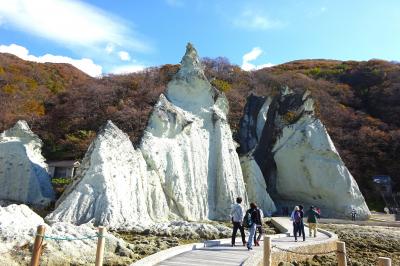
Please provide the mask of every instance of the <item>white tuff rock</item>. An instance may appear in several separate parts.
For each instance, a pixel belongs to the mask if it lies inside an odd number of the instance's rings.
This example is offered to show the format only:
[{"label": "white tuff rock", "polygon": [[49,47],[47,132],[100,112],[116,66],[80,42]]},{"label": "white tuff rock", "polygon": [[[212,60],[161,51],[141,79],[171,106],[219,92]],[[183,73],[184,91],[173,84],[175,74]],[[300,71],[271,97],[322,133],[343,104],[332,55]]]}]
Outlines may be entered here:
[{"label": "white tuff rock", "polygon": [[246,198],[246,192],[239,160],[231,131],[226,119],[228,105],[226,97],[214,88],[205,77],[195,49],[188,43],[186,54],[182,60],[180,70],[168,85],[165,95],[161,95],[150,118],[149,124],[142,140],[141,149],[149,166],[158,173],[171,213],[186,220],[195,221],[210,219],[229,219],[230,208],[236,197],[240,196]]},{"label": "white tuff rock", "polygon": [[54,194],[51,183],[47,165],[44,158],[41,153],[42,142],[38,136],[31,131],[28,125],[25,121],[18,121],[11,129],[7,130],[0,134],[0,200],[11,201],[30,204],[41,207],[47,206],[54,198]]},{"label": "white tuff rock", "polygon": [[[28,248],[15,252],[15,248],[23,246],[27,244],[32,247],[37,225],[46,225],[45,235],[49,237],[74,239],[91,237],[93,239],[86,239],[74,241],[57,241],[53,239],[45,239],[43,247],[42,261],[48,265],[81,265],[94,264],[96,252],[97,240],[96,236],[97,230],[90,225],[86,225],[76,226],[69,223],[60,222],[56,223],[51,226],[45,224],[44,220],[25,205],[19,205],[13,204],[6,207],[0,207],[0,237],[2,240],[0,243],[0,265],[23,265],[28,264],[31,254]],[[127,255],[134,256],[133,252],[126,248],[128,245],[122,240],[117,238],[110,234],[107,234],[105,249],[105,255],[106,261],[118,260],[120,262],[121,258],[115,254],[115,250],[124,249]]]},{"label": "white tuff rock", "polygon": [[344,164],[325,128],[320,120],[308,115],[302,118],[294,124],[283,128],[282,135],[275,144],[273,149],[277,170],[276,186],[277,192],[281,198],[316,205],[321,208],[325,215],[340,217],[351,217],[351,209],[355,208],[359,218],[364,219],[368,218],[370,212],[360,191],[356,182],[347,168]]},{"label": "white tuff rock", "polygon": [[179,220],[198,221],[212,219],[229,219],[230,208],[236,197],[240,196],[247,199],[244,182],[236,149],[226,117],[228,110],[228,104],[225,96],[212,87],[205,77],[195,49],[189,43],[179,71],[167,87],[166,94],[161,95],[152,113],[139,149],[135,151],[127,135],[110,122],[106,126],[91,145],[81,165],[77,180],[64,192],[64,196],[58,201],[56,210],[45,218],[49,221],[66,221],[79,224],[91,221],[118,229],[136,228],[142,226],[150,227],[153,222],[165,222],[169,220]]},{"label": "white tuff rock", "polygon": [[265,180],[263,175],[256,161],[252,158],[251,154],[246,156],[241,156],[240,160],[247,192],[248,196],[249,202],[255,202],[258,207],[262,209],[264,214],[271,214],[276,211],[276,207],[273,201],[267,192],[267,188]]},{"label": "white tuff rock", "polygon": [[168,216],[168,208],[164,194],[161,187],[159,178],[154,171],[149,171],[140,151],[135,150],[128,136],[115,126],[112,122],[108,121],[90,146],[82,162],[81,167],[73,184],[69,186],[57,203],[57,208],[45,218],[50,222],[61,221],[79,224],[90,222],[120,229],[131,228],[137,225],[149,225],[152,220],[165,220]]},{"label": "white tuff rock", "polygon": [[[365,219],[371,214],[356,182],[340,157],[326,129],[322,123],[314,114],[313,100],[309,96],[308,91],[301,95],[295,94],[286,87],[275,103],[275,106],[271,107],[271,101],[269,97],[258,113],[257,132],[265,125],[268,111],[276,113],[270,115],[275,119],[267,130],[277,133],[275,142],[270,143],[271,147],[270,151],[276,167],[275,171],[268,178],[273,180],[273,200],[283,206],[302,203],[308,205],[316,205],[321,208],[323,215],[328,216],[350,218],[352,208],[356,209],[359,218]],[[258,158],[261,162],[264,158]]]}]

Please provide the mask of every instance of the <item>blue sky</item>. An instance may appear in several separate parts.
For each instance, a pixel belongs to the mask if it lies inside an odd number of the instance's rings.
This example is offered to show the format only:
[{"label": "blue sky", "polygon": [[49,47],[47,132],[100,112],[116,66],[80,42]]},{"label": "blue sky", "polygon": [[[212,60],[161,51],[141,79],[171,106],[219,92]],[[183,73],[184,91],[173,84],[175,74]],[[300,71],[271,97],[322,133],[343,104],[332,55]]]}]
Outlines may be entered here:
[{"label": "blue sky", "polygon": [[68,62],[94,76],[104,73],[121,73],[140,70],[145,67],[179,62],[187,42],[192,42],[202,56],[212,57],[223,56],[247,70],[278,64],[294,60],[320,58],[346,60],[367,60],[373,58],[400,61],[400,0],[356,0],[348,1],[336,0],[278,0],[272,1],[236,0],[160,0],[156,1],[124,0],[79,1],[75,0],[0,0],[0,52],[9,52],[28,60],[42,62]]}]

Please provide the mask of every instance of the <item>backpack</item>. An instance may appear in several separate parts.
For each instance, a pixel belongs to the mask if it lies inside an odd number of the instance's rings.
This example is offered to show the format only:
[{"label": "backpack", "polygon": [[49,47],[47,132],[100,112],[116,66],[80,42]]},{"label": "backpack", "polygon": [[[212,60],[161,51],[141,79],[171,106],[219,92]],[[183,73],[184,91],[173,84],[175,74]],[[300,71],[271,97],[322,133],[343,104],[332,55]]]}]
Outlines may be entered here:
[{"label": "backpack", "polygon": [[300,223],[301,221],[301,216],[300,211],[295,211],[294,216],[294,222],[296,223]]},{"label": "backpack", "polygon": [[252,215],[251,209],[247,211],[244,218],[243,222],[244,226],[249,228],[253,225],[254,221],[252,220],[251,213]]}]

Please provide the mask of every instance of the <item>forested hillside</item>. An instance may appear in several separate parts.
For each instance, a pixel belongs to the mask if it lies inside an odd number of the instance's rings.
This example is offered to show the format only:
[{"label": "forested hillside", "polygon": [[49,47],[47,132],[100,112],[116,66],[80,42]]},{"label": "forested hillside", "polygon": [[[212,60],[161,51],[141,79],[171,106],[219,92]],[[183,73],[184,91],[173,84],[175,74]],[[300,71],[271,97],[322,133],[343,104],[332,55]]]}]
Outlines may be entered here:
[{"label": "forested hillside", "polygon": [[[374,60],[365,62],[322,60],[308,60],[296,61],[252,72],[243,71],[237,66],[231,65],[227,59],[223,58],[210,59],[205,57],[206,74],[214,86],[225,92],[230,101],[230,111],[229,120],[235,136],[248,94],[268,95],[277,93],[280,87],[285,84],[298,91],[309,89],[316,101],[317,113],[324,123],[343,159],[358,182],[365,196],[370,203],[375,204],[378,196],[372,188],[371,177],[377,174],[386,174],[391,175],[400,191],[400,65],[384,61]],[[147,69],[143,72],[126,75],[111,75],[96,79],[90,77],[70,65],[62,64],[41,64],[24,61],[12,55],[0,54],[0,132],[13,125],[18,119],[25,119],[44,142],[44,154],[47,159],[60,159],[81,158],[100,126],[110,119],[129,135],[134,144],[138,144],[153,106],[167,83],[178,69],[180,65],[167,65]]]}]

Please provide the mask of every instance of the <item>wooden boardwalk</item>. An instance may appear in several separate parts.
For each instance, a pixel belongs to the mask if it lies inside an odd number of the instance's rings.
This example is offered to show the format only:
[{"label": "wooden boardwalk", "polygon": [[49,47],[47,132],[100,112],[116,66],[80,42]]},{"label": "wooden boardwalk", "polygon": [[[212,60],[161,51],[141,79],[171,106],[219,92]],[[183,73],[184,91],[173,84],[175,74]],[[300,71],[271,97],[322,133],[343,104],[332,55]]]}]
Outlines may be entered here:
[{"label": "wooden boardwalk", "polygon": [[193,265],[205,265],[232,266],[241,265],[249,256],[249,251],[244,247],[241,248],[237,247],[232,247],[228,244],[224,244],[216,247],[203,248],[183,253],[161,262],[155,265],[165,266],[180,265],[184,266]]},{"label": "wooden boardwalk", "polygon": [[[134,265],[148,265],[171,266],[189,266],[187,265],[198,266],[202,265],[211,266],[215,265],[220,266],[234,266],[242,265],[246,263],[251,265],[254,258],[261,255],[262,257],[263,245],[263,241],[260,242],[260,246],[257,247],[253,246],[253,250],[248,251],[247,248],[241,245],[239,246],[231,247],[229,239],[224,239],[219,246],[207,247],[199,247],[183,252],[176,255],[172,254],[154,263],[149,260],[132,264]],[[272,239],[272,245],[280,248],[287,249],[295,248],[301,246],[323,243],[331,238],[324,233],[318,232],[316,238],[308,238],[308,228],[306,228],[306,241],[302,242],[302,238],[298,238],[298,242],[294,242],[294,237],[281,234],[277,237]],[[279,218],[273,218],[278,221],[289,233],[292,229],[291,223],[288,218]],[[278,248],[273,248],[271,252],[278,252]],[[237,244],[242,242],[237,238]],[[151,256],[158,256],[156,254]]]},{"label": "wooden boardwalk", "polygon": [[[246,247],[241,246],[231,247],[229,243],[222,244],[222,245],[213,247],[201,248],[185,252],[175,256],[156,264],[160,266],[189,266],[187,265],[198,266],[202,265],[235,266],[242,265],[254,252],[262,252],[263,246],[263,241],[261,241],[259,247],[252,246],[254,250],[248,251]],[[305,245],[313,244],[324,241],[329,239],[329,236],[318,232],[317,237],[308,238],[308,230],[306,227],[306,241],[302,242],[302,238],[298,238],[298,242],[295,242],[294,237],[288,237],[288,236],[272,239],[272,245],[281,248],[288,249]],[[286,226],[290,231],[290,223],[286,222]],[[277,251],[275,247],[272,252]],[[237,241],[241,242],[239,238]]]}]

